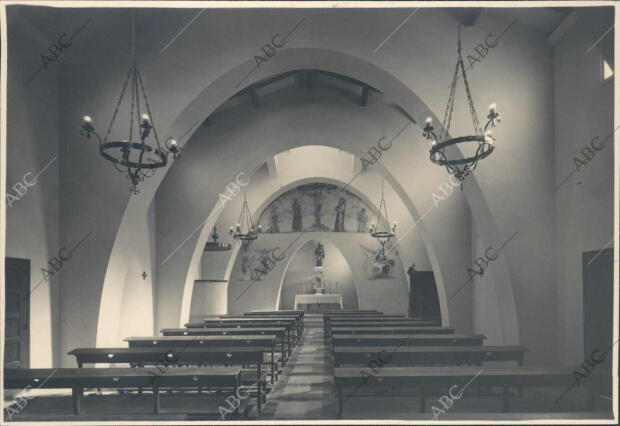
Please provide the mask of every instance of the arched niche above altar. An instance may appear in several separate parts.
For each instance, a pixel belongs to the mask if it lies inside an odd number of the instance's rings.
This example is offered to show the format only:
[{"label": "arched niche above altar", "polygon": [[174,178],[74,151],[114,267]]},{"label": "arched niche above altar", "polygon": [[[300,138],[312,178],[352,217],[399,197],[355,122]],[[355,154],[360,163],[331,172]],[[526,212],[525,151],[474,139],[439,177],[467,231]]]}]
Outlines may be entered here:
[{"label": "arched niche above altar", "polygon": [[260,215],[258,223],[262,226],[263,232],[272,233],[303,232],[347,232],[358,233],[367,232],[367,226],[373,215],[373,210],[361,198],[349,191],[336,185],[320,182],[314,182],[298,186],[286,192],[270,203]]}]

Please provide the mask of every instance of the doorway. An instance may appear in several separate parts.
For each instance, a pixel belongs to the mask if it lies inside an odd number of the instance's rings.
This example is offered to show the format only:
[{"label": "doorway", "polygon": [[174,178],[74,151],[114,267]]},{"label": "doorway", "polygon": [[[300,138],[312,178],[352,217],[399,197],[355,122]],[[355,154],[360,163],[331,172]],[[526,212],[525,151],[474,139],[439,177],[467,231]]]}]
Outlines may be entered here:
[{"label": "doorway", "polygon": [[29,368],[29,308],[30,304],[29,300],[30,282],[30,259],[7,258],[5,260],[5,335],[4,368]]},{"label": "doorway", "polygon": [[[598,357],[609,349],[604,361],[596,367],[598,372],[604,372],[611,375],[611,363],[612,359],[611,352],[613,324],[613,270],[614,266],[613,248],[588,252],[584,252],[582,256],[583,274],[583,322],[584,359],[589,359],[594,351],[598,351]],[[607,386],[599,391],[611,398],[611,379]]]},{"label": "doorway", "polygon": [[441,314],[436,284],[433,271],[412,271],[409,276],[410,278],[409,303],[409,316],[421,318],[425,320],[434,321],[441,323]]}]

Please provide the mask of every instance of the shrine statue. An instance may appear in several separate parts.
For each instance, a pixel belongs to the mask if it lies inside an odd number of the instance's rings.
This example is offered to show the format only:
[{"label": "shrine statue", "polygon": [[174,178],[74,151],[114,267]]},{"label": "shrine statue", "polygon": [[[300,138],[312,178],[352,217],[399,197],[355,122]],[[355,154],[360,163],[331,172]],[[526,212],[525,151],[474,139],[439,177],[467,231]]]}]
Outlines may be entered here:
[{"label": "shrine statue", "polygon": [[302,210],[301,212],[302,207],[297,198],[294,198],[293,201],[292,208],[293,214],[292,227],[292,231],[295,232],[301,232],[302,230]]},{"label": "shrine statue", "polygon": [[319,242],[316,249],[315,250],[314,255],[315,253],[315,266],[319,267],[323,266],[323,262],[325,257],[325,253],[323,247],[323,245]]},{"label": "shrine statue", "polygon": [[344,226],[346,210],[346,199],[341,197],[335,209],[336,215],[334,229],[335,232],[345,232]]}]

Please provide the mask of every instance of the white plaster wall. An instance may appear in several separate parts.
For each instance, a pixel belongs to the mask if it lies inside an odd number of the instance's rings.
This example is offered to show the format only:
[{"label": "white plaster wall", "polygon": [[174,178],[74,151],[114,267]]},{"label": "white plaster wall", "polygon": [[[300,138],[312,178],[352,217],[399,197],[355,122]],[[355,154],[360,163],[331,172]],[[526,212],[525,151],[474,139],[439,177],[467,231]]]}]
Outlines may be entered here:
[{"label": "white plaster wall", "polygon": [[[7,130],[6,169],[6,192],[15,198],[4,199],[1,208],[6,216],[6,256],[31,260],[30,282],[31,296],[24,302],[30,304],[30,368],[50,367],[57,362],[58,356],[56,343],[59,338],[58,316],[61,308],[59,293],[61,282],[61,272],[56,272],[48,264],[49,258],[58,257],[58,250],[68,242],[59,238],[59,169],[66,160],[58,159],[58,108],[57,67],[50,65],[24,87],[27,81],[41,65],[40,52],[48,47],[47,40],[38,30],[18,15],[9,12],[14,38],[21,40],[19,45],[9,44],[8,53],[12,59],[8,63],[7,121],[10,125]],[[31,182],[46,167],[34,184],[26,189],[12,189],[17,184],[25,185],[24,180]],[[41,268],[48,270],[52,273],[45,280]],[[70,261],[63,268],[71,268]]]},{"label": "white plaster wall", "polygon": [[190,321],[198,320],[206,315],[227,314],[227,282],[222,282],[196,281],[194,287],[190,312]]},{"label": "white plaster wall", "polygon": [[[502,245],[494,244],[490,250],[488,245],[484,244],[478,230],[478,226],[475,218],[472,218],[472,265],[469,267],[474,271],[480,271],[483,266],[485,269],[482,276],[468,271],[463,273],[462,281],[459,286],[471,287],[473,294],[473,299],[472,308],[474,327],[475,332],[486,336],[485,344],[492,345],[499,345],[502,341],[501,329],[499,323],[487,320],[490,318],[498,318],[501,314],[499,305],[497,302],[497,295],[492,280],[491,275],[486,269],[495,267],[495,261],[489,261],[485,255],[488,254],[492,258]],[[455,299],[460,297],[461,293],[455,293],[449,296]],[[484,261],[478,261],[479,256]],[[477,261],[481,266],[473,263]],[[484,266],[484,262],[488,262],[488,265]]]},{"label": "white plaster wall", "polygon": [[[553,196],[556,214],[555,229],[556,269],[557,291],[555,295],[558,304],[557,321],[559,356],[563,363],[570,364],[580,363],[583,359],[583,307],[582,252],[614,246],[613,210],[614,142],[618,135],[608,137],[603,151],[598,151],[589,164],[583,166],[559,187]],[[614,78],[602,82],[601,51],[610,40],[603,40],[588,53],[590,47],[613,23],[613,12],[608,8],[601,10],[580,10],[578,21],[554,48],[554,92],[556,141],[555,150],[555,182],[558,186],[576,167],[574,158],[584,159],[579,152],[598,135],[597,146],[614,131],[613,118],[613,92]],[[615,35],[613,30],[606,36],[612,39]]]},{"label": "white plaster wall", "polygon": [[[132,245],[127,253],[131,259],[128,263],[126,278],[121,281],[124,285],[120,299],[121,303],[118,329],[114,346],[125,346],[123,339],[129,336],[151,335],[153,332],[158,333],[154,328],[154,317],[153,306],[154,296],[152,291],[154,279],[153,274],[154,249],[155,215],[155,209],[151,208],[148,213],[146,221],[134,227],[134,232],[132,236]],[[106,341],[107,344],[112,345],[113,341]],[[146,272],[146,279],[141,275]]]}]

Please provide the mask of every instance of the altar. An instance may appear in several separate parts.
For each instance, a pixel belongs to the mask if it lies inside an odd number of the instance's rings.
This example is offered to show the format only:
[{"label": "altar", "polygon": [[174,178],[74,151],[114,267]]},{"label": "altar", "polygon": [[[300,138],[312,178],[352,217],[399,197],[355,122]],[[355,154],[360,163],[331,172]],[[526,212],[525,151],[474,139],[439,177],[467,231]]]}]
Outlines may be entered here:
[{"label": "altar", "polygon": [[295,294],[295,300],[294,309],[299,309],[299,306],[305,304],[338,304],[342,310],[343,308],[343,301],[342,294]]}]

